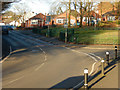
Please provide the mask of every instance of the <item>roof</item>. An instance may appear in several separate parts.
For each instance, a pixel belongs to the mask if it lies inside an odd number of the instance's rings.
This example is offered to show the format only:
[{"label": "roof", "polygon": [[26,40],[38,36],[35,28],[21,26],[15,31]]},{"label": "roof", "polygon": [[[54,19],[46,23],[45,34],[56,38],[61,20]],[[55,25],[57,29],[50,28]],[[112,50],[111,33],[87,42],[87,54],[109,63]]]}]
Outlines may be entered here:
[{"label": "roof", "polygon": [[104,14],[102,15],[105,16],[107,15],[108,16],[120,16],[120,12],[117,11],[119,10],[114,10],[116,11],[111,11],[107,12]]},{"label": "roof", "polygon": [[[74,18],[75,16],[75,10],[71,10],[71,14]],[[55,16],[54,18],[55,18],[65,13],[66,13],[66,11],[64,11],[64,12],[60,14]],[[77,17],[79,15],[78,11],[77,13]],[[58,17],[61,18],[65,18],[63,17]],[[67,10],[67,14],[69,11]]]},{"label": "roof", "polygon": [[[101,16],[99,14],[94,11],[90,11],[90,17],[94,17],[101,18]],[[87,11],[84,16],[87,17],[88,15]]]},{"label": "roof", "polygon": [[30,18],[31,19],[45,19],[45,15],[41,13],[38,14]]},{"label": "roof", "polygon": [[[115,4],[113,5],[112,3],[108,2],[102,2],[97,5],[97,9],[99,10],[99,14],[101,15],[101,11],[102,9],[102,14],[104,14],[108,12],[114,10],[112,9],[116,10],[116,5]],[[114,6],[114,7],[113,8],[113,6]]]},{"label": "roof", "polygon": [[71,10],[71,15],[75,17],[75,13],[77,13],[77,17],[78,16],[81,14],[74,10]]}]

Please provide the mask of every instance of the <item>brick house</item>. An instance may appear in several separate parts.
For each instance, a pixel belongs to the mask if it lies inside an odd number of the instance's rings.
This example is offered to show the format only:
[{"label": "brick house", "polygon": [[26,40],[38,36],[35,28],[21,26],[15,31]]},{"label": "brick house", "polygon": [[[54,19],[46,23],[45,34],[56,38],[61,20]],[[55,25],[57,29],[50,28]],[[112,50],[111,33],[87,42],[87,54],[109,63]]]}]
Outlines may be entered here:
[{"label": "brick house", "polygon": [[100,15],[104,16],[102,18],[103,21],[106,21],[106,16],[105,15],[109,12],[117,10],[115,6],[116,5],[114,5],[109,2],[102,2],[98,4],[97,7],[97,8],[99,15]]},{"label": "brick house", "polygon": [[[66,10],[65,12],[59,15],[57,15],[53,18],[55,19],[52,19],[52,24],[54,22],[55,25],[64,25],[66,20]],[[75,24],[76,20],[75,22],[75,16],[71,14],[70,16],[71,21],[70,19],[71,24]],[[69,12],[68,10],[67,13],[67,21],[68,23]],[[72,13],[76,10],[71,10],[71,13]]]},{"label": "brick house", "polygon": [[[65,12],[59,15],[57,15],[51,20],[50,25],[53,24],[53,21],[55,25],[64,25],[66,20],[66,10]],[[93,11],[91,11],[90,14],[90,21],[91,19],[95,19],[99,20],[101,17],[101,16]],[[71,14],[70,17],[71,21],[70,19],[72,25],[75,25],[76,20],[75,17],[75,10],[71,10]],[[83,25],[85,25],[87,23],[88,17],[87,11],[83,18]],[[80,21],[80,15],[77,11],[77,23],[81,22]],[[69,12],[68,10],[67,13],[67,19],[68,21]]]},{"label": "brick house", "polygon": [[103,15],[103,20],[106,21],[113,21],[120,18],[120,12],[119,14],[118,10],[114,10],[116,11],[111,11],[107,12],[104,14]]},{"label": "brick house", "polygon": [[46,16],[44,14],[40,13],[32,17],[25,22],[25,27],[41,27],[45,26],[45,24]]}]

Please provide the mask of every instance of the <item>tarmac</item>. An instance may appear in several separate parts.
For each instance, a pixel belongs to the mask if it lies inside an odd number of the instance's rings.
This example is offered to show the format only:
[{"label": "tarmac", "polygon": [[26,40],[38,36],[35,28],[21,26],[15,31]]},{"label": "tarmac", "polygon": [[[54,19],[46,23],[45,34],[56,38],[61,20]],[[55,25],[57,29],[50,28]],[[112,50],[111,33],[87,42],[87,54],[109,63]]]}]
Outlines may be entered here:
[{"label": "tarmac", "polygon": [[[119,87],[120,89],[120,81],[119,83],[120,79],[119,81],[120,77],[119,79],[120,74],[119,76],[120,72],[120,65],[119,61],[120,59],[118,60],[111,60],[111,62],[109,66],[108,67],[105,63],[105,74],[103,77],[101,74],[101,65],[98,70],[98,73],[95,74],[97,75],[93,76],[93,77],[88,83],[88,88],[91,89],[96,89],[94,90],[99,89],[103,89],[101,90],[105,89],[105,90],[107,89],[112,90],[110,89],[114,90],[118,90]],[[69,46],[72,47],[80,47],[87,48],[91,48],[95,49],[93,48],[100,49],[109,49],[107,48],[112,49],[114,50],[114,46],[116,45],[80,45],[65,43],[61,41],[58,40],[58,39],[51,37],[47,37],[39,35],[39,36],[37,35],[38,38],[42,40],[47,42],[52,43],[55,45],[61,45],[69,47]],[[36,37],[36,34],[33,34],[30,30],[29,34],[27,30],[27,34],[26,31],[22,31],[22,33],[29,35],[33,35],[31,36]],[[81,87],[84,88],[84,87],[85,86]]]}]

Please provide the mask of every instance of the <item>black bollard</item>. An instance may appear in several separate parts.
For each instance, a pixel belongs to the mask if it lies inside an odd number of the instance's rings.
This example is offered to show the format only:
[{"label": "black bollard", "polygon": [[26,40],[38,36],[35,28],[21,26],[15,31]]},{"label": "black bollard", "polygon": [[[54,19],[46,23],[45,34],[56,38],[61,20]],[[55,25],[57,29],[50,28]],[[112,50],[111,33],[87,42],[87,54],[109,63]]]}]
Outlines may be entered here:
[{"label": "black bollard", "polygon": [[117,59],[117,46],[115,46],[115,59]]},{"label": "black bollard", "polygon": [[106,52],[106,62],[109,66],[109,52]]}]

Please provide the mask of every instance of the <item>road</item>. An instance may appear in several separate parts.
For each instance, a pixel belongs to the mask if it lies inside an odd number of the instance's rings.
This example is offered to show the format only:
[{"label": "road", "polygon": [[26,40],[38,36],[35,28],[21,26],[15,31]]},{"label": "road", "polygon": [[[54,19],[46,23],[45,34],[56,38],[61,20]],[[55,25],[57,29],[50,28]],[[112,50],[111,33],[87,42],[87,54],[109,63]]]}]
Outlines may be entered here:
[{"label": "road", "polygon": [[[97,49],[91,48],[93,49],[83,48],[78,48],[57,46],[53,44],[46,42],[43,41],[39,39],[35,38],[31,36],[25,35],[18,31],[10,31],[8,36],[3,36],[4,39],[9,43],[10,43],[11,49],[12,52],[10,56],[4,60],[3,59],[2,66],[2,72],[1,72],[3,76],[2,79],[2,87],[5,88],[72,88],[79,84],[79,83],[83,81],[84,77],[83,78],[84,72],[83,74],[84,68],[88,68],[90,76],[93,73],[97,66],[98,61],[100,60],[99,57],[105,57],[105,51],[109,50],[107,49]],[[111,56],[110,58],[112,58],[114,53],[113,54],[113,50],[109,49]]]}]

